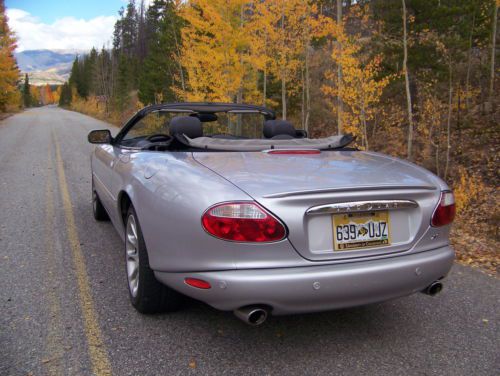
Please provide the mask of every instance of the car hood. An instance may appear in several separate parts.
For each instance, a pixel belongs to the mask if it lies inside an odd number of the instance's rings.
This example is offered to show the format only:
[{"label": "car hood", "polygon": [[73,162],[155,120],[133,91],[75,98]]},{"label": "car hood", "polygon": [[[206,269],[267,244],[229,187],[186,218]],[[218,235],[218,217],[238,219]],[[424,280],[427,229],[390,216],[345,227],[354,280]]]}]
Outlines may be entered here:
[{"label": "car hood", "polygon": [[198,162],[226,179],[256,199],[270,197],[277,197],[308,192],[322,192],[350,190],[363,190],[401,188],[436,189],[440,184],[440,180],[429,172],[411,163],[377,153],[357,151],[323,151],[319,154],[292,155],[282,154],[271,154],[264,152],[194,152],[193,156]]}]

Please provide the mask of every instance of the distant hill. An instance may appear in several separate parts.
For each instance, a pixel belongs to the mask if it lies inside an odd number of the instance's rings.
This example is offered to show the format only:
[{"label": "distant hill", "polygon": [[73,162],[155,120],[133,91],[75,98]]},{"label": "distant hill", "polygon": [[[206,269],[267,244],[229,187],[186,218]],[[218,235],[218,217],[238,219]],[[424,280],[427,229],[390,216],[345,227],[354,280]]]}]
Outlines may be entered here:
[{"label": "distant hill", "polygon": [[76,56],[85,52],[82,51],[68,50],[27,50],[20,52],[16,52],[15,55],[19,67],[22,73],[29,73],[30,81],[33,85],[56,84],[63,84],[69,77],[72,64]]}]

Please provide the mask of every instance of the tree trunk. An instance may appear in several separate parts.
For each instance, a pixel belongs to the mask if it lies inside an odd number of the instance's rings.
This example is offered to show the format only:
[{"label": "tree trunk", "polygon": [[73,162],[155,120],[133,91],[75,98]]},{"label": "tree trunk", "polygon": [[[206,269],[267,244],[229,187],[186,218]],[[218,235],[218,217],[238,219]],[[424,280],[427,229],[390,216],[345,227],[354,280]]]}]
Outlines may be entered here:
[{"label": "tree trunk", "polygon": [[[343,105],[340,92],[342,85],[342,66],[338,63],[337,70],[337,83],[338,87],[337,102],[337,113],[338,135],[342,134],[342,121]],[[337,8],[337,25],[342,25],[342,0],[337,0],[336,4]],[[339,50],[341,48],[340,43],[338,46]]]},{"label": "tree trunk", "polygon": [[305,92],[306,98],[306,109],[305,113],[304,130],[309,133],[309,122],[311,109],[310,96],[310,74],[309,63],[310,65],[309,58],[309,41],[308,39],[307,47],[305,66],[305,76],[306,94]]},{"label": "tree trunk", "polygon": [[301,81],[302,85],[301,102],[301,129],[306,129],[304,128],[305,124],[305,86],[304,69],[301,69]]},{"label": "tree trunk", "polygon": [[264,108],[266,106],[267,92],[267,46],[268,36],[266,31],[265,36],[264,53],[266,57],[265,64],[264,62],[263,77],[263,104]]},{"label": "tree trunk", "polygon": [[183,69],[181,62],[181,53],[180,48],[177,37],[176,31],[174,25],[173,19],[170,19],[170,23],[174,40],[176,51],[176,61],[178,65],[179,72],[181,83],[181,88],[184,93],[186,89],[185,84],[185,79]]},{"label": "tree trunk", "polygon": [[311,15],[309,4],[308,3],[307,12],[307,16],[308,20],[306,20],[307,23],[305,29],[305,44],[304,42],[305,49],[304,53],[305,61],[305,77],[304,81],[305,89],[305,111],[302,129],[308,132],[309,125],[310,111],[310,72],[309,68],[310,60],[310,42],[311,38],[310,36],[311,32],[310,28],[309,19]]},{"label": "tree trunk", "polygon": [[498,14],[498,4],[496,0],[495,1],[493,18],[492,27],[492,39],[491,52],[490,75],[490,84],[489,89],[490,105],[493,110],[494,83],[495,75],[495,63],[496,41],[497,20]]},{"label": "tree trunk", "polygon": [[412,100],[410,90],[410,85],[407,64],[408,53],[407,48],[407,24],[406,5],[405,0],[402,0],[403,12],[403,43],[404,53],[403,66],[403,70],[405,77],[405,85],[407,101],[408,123],[408,133],[407,154],[407,158],[412,161],[413,128],[412,105]]},{"label": "tree trunk", "polygon": [[444,179],[448,178],[447,177],[449,166],[450,157],[451,141],[450,142],[451,134],[451,127],[452,105],[453,92],[452,79],[452,71],[451,58],[450,56],[449,67],[449,91],[448,106],[447,129],[447,137],[446,154],[446,158],[444,175]]},{"label": "tree trunk", "polygon": [[[281,70],[281,85],[282,107],[282,119],[286,121],[287,113],[286,92],[286,69],[284,66]],[[284,32],[285,26],[284,24],[285,20],[284,9],[282,9],[281,23],[282,39],[281,44],[282,42],[282,53],[284,53],[285,37]]]},{"label": "tree trunk", "polygon": [[470,77],[471,63],[472,53],[473,35],[475,24],[475,11],[473,14],[471,29],[469,39],[469,45],[467,57],[467,69],[466,73],[465,90],[465,101],[466,113],[468,113],[469,109],[469,93]]},{"label": "tree trunk", "polygon": [[285,79],[286,75],[284,71],[283,70],[281,82],[282,105],[282,119],[285,120],[286,120],[287,116],[287,112],[286,93],[286,83]]},{"label": "tree trunk", "polygon": [[[432,113],[431,116],[431,124],[429,132],[429,141],[431,145],[435,148],[435,155],[436,175],[440,177],[439,158],[439,143],[435,143],[433,140],[434,129],[437,123],[434,117],[434,113]],[[439,132],[435,132],[438,133],[438,138],[439,136]]]},{"label": "tree trunk", "polygon": [[361,111],[361,119],[363,127],[364,142],[366,150],[369,150],[368,136],[367,129],[366,117],[365,108],[365,104],[363,99],[363,101]]},{"label": "tree trunk", "polygon": [[263,78],[263,104],[264,108],[266,106],[267,90],[267,67],[264,67]]}]

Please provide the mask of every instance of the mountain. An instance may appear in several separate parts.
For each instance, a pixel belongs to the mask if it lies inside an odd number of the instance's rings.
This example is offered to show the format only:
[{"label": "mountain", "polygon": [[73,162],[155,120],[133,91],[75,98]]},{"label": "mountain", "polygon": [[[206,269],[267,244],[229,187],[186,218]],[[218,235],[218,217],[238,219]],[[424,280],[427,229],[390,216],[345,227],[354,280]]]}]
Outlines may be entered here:
[{"label": "mountain", "polygon": [[23,73],[29,73],[30,81],[33,85],[56,84],[63,84],[69,77],[72,64],[76,56],[84,53],[84,51],[70,50],[25,50],[27,51],[17,52],[14,54],[17,60],[18,66]]}]

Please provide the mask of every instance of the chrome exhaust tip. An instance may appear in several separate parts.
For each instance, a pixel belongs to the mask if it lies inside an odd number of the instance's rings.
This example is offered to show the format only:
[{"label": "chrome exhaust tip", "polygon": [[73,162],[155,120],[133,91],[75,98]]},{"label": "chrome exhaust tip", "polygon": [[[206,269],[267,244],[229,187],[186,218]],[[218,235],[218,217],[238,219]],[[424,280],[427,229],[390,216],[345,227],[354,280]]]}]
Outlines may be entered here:
[{"label": "chrome exhaust tip", "polygon": [[422,291],[424,293],[431,296],[434,296],[441,292],[443,288],[443,284],[439,281],[436,281],[432,283],[426,288]]},{"label": "chrome exhaust tip", "polygon": [[258,306],[247,306],[238,309],[234,311],[235,316],[247,324],[253,326],[258,326],[264,323],[268,316],[268,309]]}]

